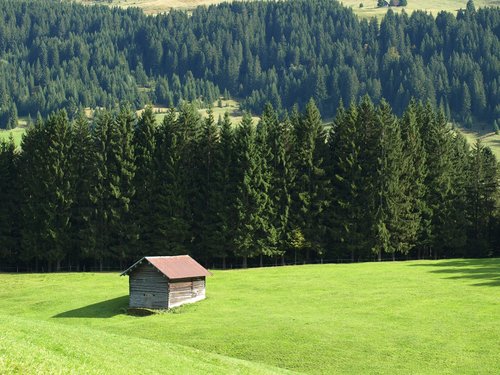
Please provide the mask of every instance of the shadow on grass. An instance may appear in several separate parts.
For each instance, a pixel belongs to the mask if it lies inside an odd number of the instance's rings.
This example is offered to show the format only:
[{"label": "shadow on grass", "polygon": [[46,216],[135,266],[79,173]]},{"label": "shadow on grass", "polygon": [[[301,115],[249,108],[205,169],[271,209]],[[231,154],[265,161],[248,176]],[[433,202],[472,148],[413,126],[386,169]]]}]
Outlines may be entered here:
[{"label": "shadow on grass", "polygon": [[54,315],[53,318],[110,318],[117,315],[121,314],[125,314],[127,309],[129,300],[129,295],[119,297],[103,301],[71,310]]},{"label": "shadow on grass", "polygon": [[427,267],[440,268],[429,272],[437,274],[450,275],[447,279],[464,279],[477,280],[478,282],[471,285],[476,286],[487,286],[496,287],[500,286],[500,259],[463,259],[465,260],[442,261],[425,264],[414,264],[408,265],[414,267]]}]

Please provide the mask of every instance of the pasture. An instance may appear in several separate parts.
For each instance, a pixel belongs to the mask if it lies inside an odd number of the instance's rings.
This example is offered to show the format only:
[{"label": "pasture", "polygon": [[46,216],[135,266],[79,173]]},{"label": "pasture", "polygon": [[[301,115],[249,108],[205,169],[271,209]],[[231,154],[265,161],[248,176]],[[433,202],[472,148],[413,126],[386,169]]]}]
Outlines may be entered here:
[{"label": "pasture", "polygon": [[128,301],[128,279],[115,273],[0,274],[0,342],[0,373],[187,373],[283,373],[287,372],[342,374],[407,373],[418,374],[494,374],[500,365],[500,259],[464,260],[452,260],[298,266],[214,272],[207,282],[207,299],[166,313],[145,317],[135,317],[125,314]]},{"label": "pasture", "polygon": [[19,146],[21,142],[23,134],[25,133],[26,129],[21,127],[20,127],[10,130],[6,130],[0,129],[0,141],[4,140],[8,142],[12,134],[14,141],[14,143],[18,146]]},{"label": "pasture", "polygon": [[[156,14],[166,12],[172,9],[191,10],[198,6],[206,6],[223,2],[223,0],[76,0],[78,2],[89,5],[101,5],[116,6],[125,8],[132,7],[137,7],[142,9],[147,14]],[[467,0],[443,0],[439,1],[433,0],[408,0],[408,5],[404,7],[406,12],[411,12],[415,10],[424,10],[432,13],[436,15],[439,11],[443,10],[451,12],[455,12],[461,8],[465,8]],[[387,8],[376,8],[377,0],[343,0],[339,1],[346,6],[352,7],[355,13],[362,17],[381,17],[387,12]],[[500,0],[474,0],[476,7],[493,6],[500,6]],[[399,7],[397,8],[392,8],[394,11],[401,12],[403,8]],[[363,8],[359,7],[360,3],[363,3]]]},{"label": "pasture", "polygon": [[[219,103],[217,101],[212,104],[212,108],[214,120],[217,122],[219,117],[223,118],[227,111],[233,125],[237,125],[240,124],[243,117],[243,111],[240,110],[239,103],[235,100],[229,99],[227,100],[221,100],[221,107],[218,106]],[[153,109],[155,111],[155,115],[157,123],[161,123],[168,112],[168,108],[155,106]],[[198,110],[199,115],[200,114],[202,118],[206,118],[208,116],[206,107]],[[251,116],[255,125],[259,121],[259,117],[255,116]],[[143,110],[142,110],[136,112],[139,116]]]},{"label": "pasture", "polygon": [[480,138],[484,146],[490,147],[492,151],[495,155],[498,161],[500,161],[500,134],[495,134],[494,132],[474,129],[459,128],[460,132],[464,135],[468,142],[473,146],[478,138]]}]

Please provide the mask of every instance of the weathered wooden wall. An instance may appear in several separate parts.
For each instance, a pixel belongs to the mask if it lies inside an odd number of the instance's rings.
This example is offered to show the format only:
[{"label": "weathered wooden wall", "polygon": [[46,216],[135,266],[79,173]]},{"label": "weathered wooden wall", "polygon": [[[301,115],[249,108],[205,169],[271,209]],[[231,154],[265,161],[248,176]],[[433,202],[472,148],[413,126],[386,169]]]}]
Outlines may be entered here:
[{"label": "weathered wooden wall", "polygon": [[143,264],[133,271],[129,276],[130,301],[129,306],[132,308],[152,308],[161,309],[168,308],[168,280],[154,267],[150,264]]},{"label": "weathered wooden wall", "polygon": [[199,278],[176,280],[171,280],[169,284],[169,300],[168,304],[169,308],[174,307],[181,305],[185,303],[190,303],[195,302],[201,300],[205,298],[205,277],[197,277]]}]

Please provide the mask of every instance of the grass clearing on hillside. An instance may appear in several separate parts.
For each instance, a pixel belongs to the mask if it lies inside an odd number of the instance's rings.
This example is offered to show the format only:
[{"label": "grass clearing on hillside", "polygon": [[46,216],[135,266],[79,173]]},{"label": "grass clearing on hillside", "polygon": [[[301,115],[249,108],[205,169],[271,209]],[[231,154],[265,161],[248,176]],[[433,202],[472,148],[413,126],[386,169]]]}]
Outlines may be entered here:
[{"label": "grass clearing on hillside", "polygon": [[[148,371],[168,371],[169,356],[181,356],[177,372],[189,372],[193,366],[205,366],[208,373],[223,372],[234,358],[242,359],[241,371],[276,372],[278,367],[305,373],[389,373],[458,374],[497,373],[500,363],[500,259],[482,260],[456,260],[298,266],[214,272],[207,282],[207,300],[168,313],[139,318],[125,315],[128,299],[128,279],[114,274],[34,274],[30,275],[0,274],[0,282],[8,287],[0,290],[0,334],[11,341],[0,340],[0,360],[0,369],[12,367],[50,369],[51,358],[76,370],[83,357],[87,369],[95,369],[102,361],[101,351],[114,360],[102,372],[133,373],[139,363],[148,362]],[[36,360],[30,360],[31,344],[37,348]],[[197,352],[187,347],[224,356],[223,358]],[[212,367],[212,358],[222,369]],[[130,362],[130,371],[124,368]]]},{"label": "grass clearing on hillside", "polygon": [[[221,100],[222,107],[219,107],[217,101],[213,103],[212,107],[214,119],[217,122],[220,116],[222,119],[227,111],[228,112],[233,125],[238,125],[241,121],[243,117],[243,113],[240,109],[239,104],[237,101],[229,99],[229,100]],[[164,107],[159,107],[155,106],[153,109],[156,113],[155,118],[156,116],[157,123],[161,123],[168,112],[168,108]],[[207,112],[207,108],[198,109],[198,113],[204,118],[208,116]],[[252,116],[252,119],[255,125],[259,120],[260,118],[256,116]],[[137,112],[139,115],[142,111],[142,110]]]},{"label": "grass clearing on hillside", "polygon": [[[435,16],[441,11],[447,11],[455,14],[460,9],[466,9],[467,0],[443,0],[439,1],[433,0],[408,0],[408,5],[404,7],[390,7],[395,12],[400,12],[404,9],[405,12],[410,13],[416,10],[422,10],[431,13]],[[375,17],[382,18],[388,10],[388,8],[377,8],[377,0],[340,0],[346,6],[352,7],[354,12],[361,17]],[[490,6],[496,6],[500,5],[500,0],[474,0],[475,8]],[[362,8],[358,7],[361,2],[364,6]]]},{"label": "grass clearing on hillside", "polygon": [[24,128],[14,128],[16,129],[8,130],[0,130],[0,141],[2,140],[9,141],[11,135],[13,136],[14,142],[16,146],[19,146],[21,142],[22,138],[22,137],[26,131],[26,129]]},{"label": "grass clearing on hillside", "polygon": [[464,135],[472,147],[475,143],[479,137],[482,141],[483,145],[491,148],[492,152],[496,155],[497,160],[500,161],[500,134],[495,134],[494,132],[490,132],[471,130],[463,128],[459,128],[460,132]]},{"label": "grass clearing on hillside", "polygon": [[[108,1],[98,0],[75,0],[78,2],[89,5],[101,5],[116,6],[124,8],[133,7],[141,8],[147,14],[156,14],[166,12],[172,9],[191,10],[198,6],[207,6],[224,2],[224,0],[112,0]],[[408,5],[404,8],[406,12],[410,13],[414,10],[424,10],[432,13],[436,16],[439,11],[443,10],[455,13],[458,9],[466,7],[467,0],[443,0],[439,1],[433,0],[408,0]],[[362,17],[381,17],[387,12],[387,8],[376,8],[377,0],[340,0],[346,6],[352,7],[355,13]],[[500,0],[474,0],[475,7],[496,6],[500,6]],[[395,11],[400,13],[404,7],[391,7]],[[359,3],[363,3],[363,8],[359,7]]]}]

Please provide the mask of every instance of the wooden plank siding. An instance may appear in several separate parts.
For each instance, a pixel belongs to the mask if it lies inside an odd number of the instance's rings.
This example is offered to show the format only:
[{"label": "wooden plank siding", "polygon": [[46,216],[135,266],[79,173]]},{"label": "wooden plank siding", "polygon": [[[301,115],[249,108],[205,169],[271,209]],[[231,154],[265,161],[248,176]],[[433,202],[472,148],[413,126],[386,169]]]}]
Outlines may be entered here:
[{"label": "wooden plank siding", "polygon": [[168,308],[168,279],[161,274],[156,268],[149,264],[145,264],[138,267],[135,271],[130,274],[129,286],[130,290],[130,308],[148,308],[161,309]]},{"label": "wooden plank siding", "polygon": [[140,308],[163,309],[179,306],[185,303],[191,303],[205,299],[205,276],[186,279],[182,279],[170,280],[166,277],[155,267],[150,264],[142,264],[129,274],[130,308]]},{"label": "wooden plank siding", "polygon": [[191,303],[205,299],[205,277],[197,277],[199,278],[188,279],[174,280],[170,281],[169,286],[169,308],[179,306],[185,303]]}]

